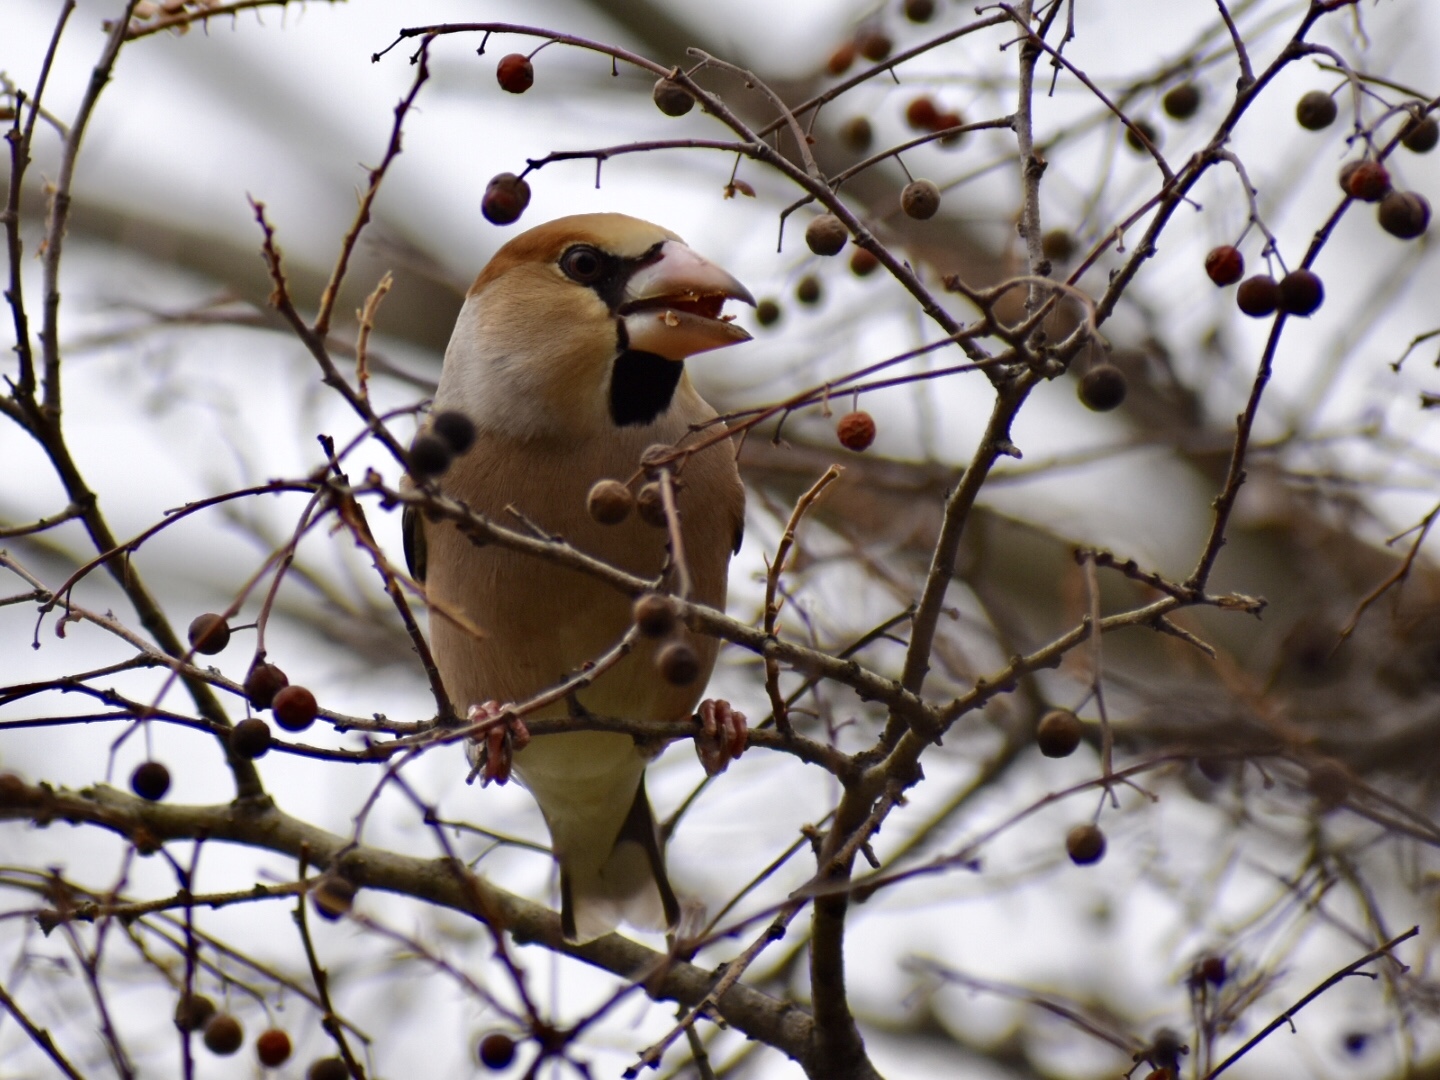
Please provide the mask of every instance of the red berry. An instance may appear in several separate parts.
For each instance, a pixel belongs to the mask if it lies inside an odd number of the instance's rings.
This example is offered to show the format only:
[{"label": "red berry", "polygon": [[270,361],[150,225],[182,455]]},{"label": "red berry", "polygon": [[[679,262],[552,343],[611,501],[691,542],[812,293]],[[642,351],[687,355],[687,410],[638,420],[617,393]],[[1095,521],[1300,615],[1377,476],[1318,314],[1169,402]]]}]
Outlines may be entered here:
[{"label": "red berry", "polygon": [[862,409],[845,414],[836,424],[836,436],[843,446],[855,452],[862,452],[871,446],[876,436],[876,425],[872,415]]},{"label": "red berry", "polygon": [[1126,377],[1118,367],[1109,363],[1102,363],[1093,367],[1082,376],[1077,391],[1078,397],[1087,408],[1099,412],[1113,410],[1123,403],[1128,389]]},{"label": "red berry", "polygon": [[857,32],[855,39],[855,46],[861,56],[873,62],[880,62],[888,56],[893,48],[893,44],[889,36],[882,30],[876,27],[866,27]]},{"label": "red berry", "polygon": [[658,481],[643,484],[636,495],[636,510],[640,519],[651,527],[662,529],[668,528],[668,520],[664,505],[663,495]]},{"label": "red berry", "polygon": [[1323,284],[1319,276],[1304,268],[1289,272],[1278,284],[1279,293],[1278,308],[1288,314],[1303,317],[1310,315],[1322,304],[1324,297]]},{"label": "red berry", "polygon": [[280,1029],[271,1028],[265,1031],[256,1040],[257,1057],[262,1065],[268,1068],[275,1068],[281,1065],[290,1057],[292,1050],[291,1040],[286,1032]]},{"label": "red berry", "polygon": [[468,451],[473,444],[476,436],[475,424],[464,413],[453,410],[447,410],[434,415],[430,426],[434,433],[447,447],[453,455],[462,455]]},{"label": "red berry", "polygon": [[517,53],[511,53],[501,58],[497,65],[497,80],[501,88],[513,94],[520,94],[530,89],[534,82],[533,65],[527,56]]},{"label": "red berry", "polygon": [[1415,239],[1427,231],[1431,213],[1430,203],[1419,193],[1395,190],[1389,193],[1380,202],[1377,215],[1380,225],[1389,233],[1403,239]]},{"label": "red berry", "polygon": [[1237,283],[1244,275],[1244,259],[1240,251],[1233,246],[1224,245],[1212,249],[1205,258],[1205,271],[1215,285],[1222,287]]},{"label": "red berry", "polygon": [[283,671],[276,666],[263,661],[253,665],[244,682],[244,690],[251,705],[256,709],[269,708],[277,694],[289,684],[288,678]]},{"label": "red berry", "polygon": [[496,1032],[487,1035],[481,1040],[478,1053],[481,1063],[490,1069],[498,1071],[507,1068],[513,1063],[516,1049],[515,1040],[507,1034]]},{"label": "red berry", "polygon": [[1104,855],[1106,848],[1106,839],[1102,831],[1095,825],[1087,824],[1077,826],[1071,829],[1066,836],[1066,848],[1070,858],[1077,865],[1088,865],[1098,862]]},{"label": "red berry", "polygon": [[[965,122],[963,117],[959,112],[941,112],[937,117],[932,130],[939,131],[960,127]],[[941,146],[950,147],[959,144],[965,133],[958,131],[942,136],[938,141]]]},{"label": "red berry", "polygon": [[196,617],[188,627],[187,635],[193,649],[198,653],[209,655],[219,654],[228,645],[231,635],[231,631],[226,620],[220,614],[206,613]]},{"label": "red berry", "polygon": [[318,704],[312,692],[301,685],[284,687],[275,694],[271,704],[273,714],[278,724],[287,731],[296,732],[304,730],[312,724],[318,715]]},{"label": "red berry", "polygon": [[519,219],[530,200],[530,187],[525,181],[511,172],[497,174],[488,184],[481,206],[483,216],[494,225],[508,225]]},{"label": "red berry", "polygon": [[850,271],[857,277],[866,277],[880,267],[880,260],[866,248],[857,247],[853,249],[849,264]]},{"label": "red berry", "polygon": [[1368,202],[1379,202],[1391,189],[1391,180],[1387,168],[1378,161],[1366,160],[1347,164],[1341,171],[1341,187],[1352,197],[1358,200]]},{"label": "red berry", "polygon": [[1223,984],[1227,976],[1226,960],[1222,957],[1212,955],[1204,958],[1199,964],[1199,973],[1206,981],[1216,986]]},{"label": "red berry", "polygon": [[1264,317],[1273,313],[1279,305],[1279,285],[1270,275],[1255,275],[1241,282],[1236,295],[1237,304],[1242,312],[1252,317]]},{"label": "red berry", "polygon": [[238,1051],[243,1044],[243,1029],[238,1020],[226,1013],[218,1013],[209,1020],[204,1029],[203,1040],[206,1047],[216,1055],[229,1056]]},{"label": "red berry", "polygon": [[168,791],[171,781],[168,769],[161,763],[154,761],[144,761],[131,774],[131,788],[137,796],[148,801],[156,802],[162,799]]},{"label": "red berry", "polygon": [[912,127],[920,131],[934,130],[936,121],[940,114],[933,100],[927,96],[923,96],[913,99],[908,105],[905,112],[906,122]]},{"label": "red berry", "polygon": [[827,61],[827,71],[834,76],[843,75],[853,65],[856,53],[854,41],[845,41],[835,48]]},{"label": "red berry", "polygon": [[806,274],[796,283],[795,294],[797,300],[804,304],[813,305],[818,304],[824,295],[820,281],[815,275]]},{"label": "red berry", "polygon": [[934,14],[935,10],[934,0],[905,0],[903,10],[906,18],[915,23],[924,23],[930,21]]}]

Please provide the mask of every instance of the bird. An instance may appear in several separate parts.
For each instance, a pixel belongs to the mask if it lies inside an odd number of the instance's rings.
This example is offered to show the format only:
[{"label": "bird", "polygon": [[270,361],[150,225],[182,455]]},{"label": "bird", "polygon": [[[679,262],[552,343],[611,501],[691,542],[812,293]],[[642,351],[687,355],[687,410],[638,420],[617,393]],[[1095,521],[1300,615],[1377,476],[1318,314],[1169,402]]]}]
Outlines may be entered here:
[{"label": "bird", "polygon": [[[500,247],[469,289],[447,347],[430,417],[460,414],[473,426],[473,438],[433,482],[441,492],[500,524],[524,523],[636,576],[688,580],[691,601],[724,609],[729,561],[743,540],[745,496],[730,438],[714,439],[716,412],[693,387],[685,368],[687,358],[751,339],[722,309],[726,301],[756,303],[742,283],[661,226],[615,212],[562,217],[531,228]],[[429,600],[431,652],[448,696],[475,721],[504,717],[504,709],[572,677],[619,642],[632,625],[632,599],[590,576],[491,544],[478,546],[451,523],[428,520],[411,506],[404,527],[407,564]],[[621,733],[579,730],[536,737],[513,723],[513,772],[539,804],[559,867],[562,932],[568,941],[589,941],[626,923],[641,930],[672,930],[681,916],[644,784],[645,766],[656,751]],[[659,642],[639,637],[632,652],[571,697],[528,715],[538,719],[587,713],[655,722],[690,719],[716,661],[718,642],[678,626],[674,632],[699,662],[695,680],[678,686],[656,671]],[[587,494],[598,481],[642,478],[641,456],[657,445],[682,449],[702,441],[710,445],[677,458],[675,490],[686,575],[675,574],[667,533],[632,514],[620,524],[602,525],[587,512]],[[715,772],[745,748],[744,716],[723,702],[700,703],[702,763]],[[487,779],[507,780],[512,746],[493,737],[484,742]]]}]

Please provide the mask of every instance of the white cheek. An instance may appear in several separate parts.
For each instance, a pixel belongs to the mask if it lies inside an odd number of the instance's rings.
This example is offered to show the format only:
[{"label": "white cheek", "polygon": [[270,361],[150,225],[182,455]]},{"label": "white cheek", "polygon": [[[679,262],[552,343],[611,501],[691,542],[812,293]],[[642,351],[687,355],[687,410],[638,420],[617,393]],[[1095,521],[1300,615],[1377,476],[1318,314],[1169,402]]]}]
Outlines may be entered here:
[{"label": "white cheek", "polygon": [[434,403],[435,412],[456,409],[466,414],[480,430],[520,439],[541,437],[556,431],[557,419],[549,414],[539,380],[544,368],[524,352],[534,346],[516,339],[513,330],[488,317],[478,296],[466,297],[445,353],[444,364]]}]

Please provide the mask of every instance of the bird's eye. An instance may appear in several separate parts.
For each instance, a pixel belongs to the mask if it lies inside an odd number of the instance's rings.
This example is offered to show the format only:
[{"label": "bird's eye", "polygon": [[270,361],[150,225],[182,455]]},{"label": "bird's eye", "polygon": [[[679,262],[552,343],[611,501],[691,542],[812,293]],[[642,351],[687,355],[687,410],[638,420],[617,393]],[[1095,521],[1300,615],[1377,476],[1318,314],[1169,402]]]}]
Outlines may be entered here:
[{"label": "bird's eye", "polygon": [[604,269],[604,263],[599,253],[591,247],[580,245],[569,248],[563,255],[560,261],[561,269],[573,280],[579,283],[589,285],[600,279]]}]

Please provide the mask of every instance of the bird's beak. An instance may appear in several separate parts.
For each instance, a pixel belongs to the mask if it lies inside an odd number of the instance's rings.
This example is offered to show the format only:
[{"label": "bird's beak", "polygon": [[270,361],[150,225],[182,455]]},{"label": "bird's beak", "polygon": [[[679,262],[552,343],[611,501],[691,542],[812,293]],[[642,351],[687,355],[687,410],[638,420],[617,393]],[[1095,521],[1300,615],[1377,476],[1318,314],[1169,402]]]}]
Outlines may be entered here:
[{"label": "bird's beak", "polygon": [[751,340],[748,333],[721,314],[725,300],[734,299],[755,306],[755,299],[736,278],[673,239],[662,244],[657,257],[638,268],[630,277],[619,313],[624,319],[630,348],[678,361],[695,354]]}]

